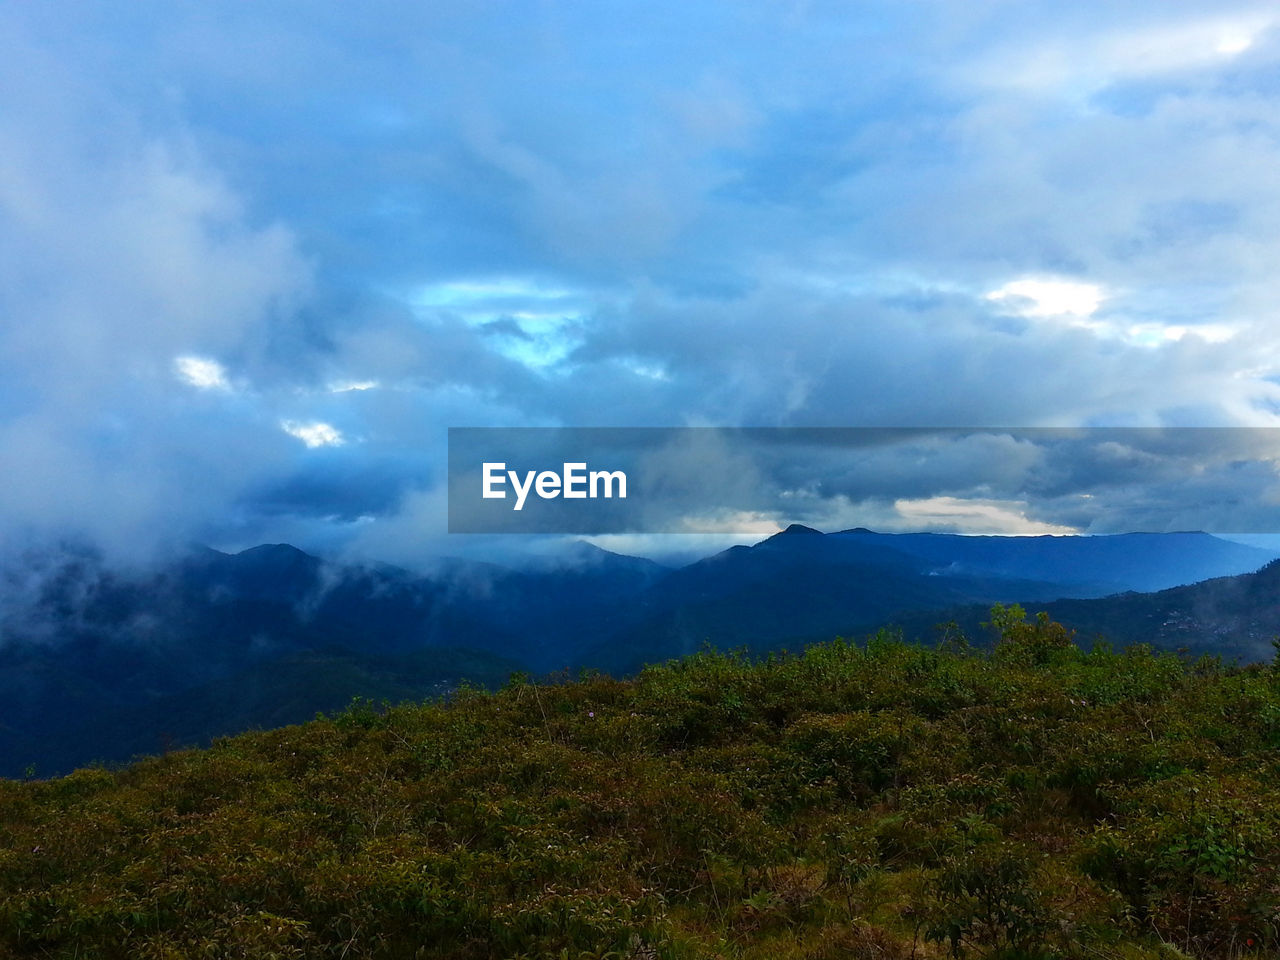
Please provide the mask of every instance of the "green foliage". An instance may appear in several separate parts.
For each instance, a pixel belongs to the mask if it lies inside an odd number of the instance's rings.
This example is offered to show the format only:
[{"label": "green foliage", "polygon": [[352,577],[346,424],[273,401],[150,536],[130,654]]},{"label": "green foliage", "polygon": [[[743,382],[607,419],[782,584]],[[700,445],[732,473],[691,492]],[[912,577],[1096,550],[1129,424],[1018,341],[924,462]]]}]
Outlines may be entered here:
[{"label": "green foliage", "polygon": [[997,635],[996,654],[1000,659],[1021,664],[1044,665],[1066,652],[1075,650],[1072,632],[1061,624],[1050,620],[1047,612],[1040,612],[1034,622],[1026,622],[1024,609],[1018,604],[1007,607],[997,603],[991,610],[991,620],[984,625],[994,630]]},{"label": "green foliage", "polygon": [[1139,649],[1079,651],[1060,625],[997,606],[990,618],[1001,639],[989,656],[950,636],[938,650],[913,646],[884,630],[861,645],[841,640],[761,661],[712,651],[646,670],[630,682],[592,674],[548,685],[515,675],[498,693],[462,688],[446,702],[395,705],[358,699],[344,712],[303,725],[219,740],[208,750],[170,753],[117,770],[92,768],[50,781],[0,781],[0,956],[67,958],[640,958],[1119,958],[1276,956],[1280,949],[1280,692],[1273,667],[1238,669]]},{"label": "green foliage", "polygon": [[1039,855],[1031,849],[1008,841],[977,814],[958,821],[956,837],[927,886],[925,938],[946,944],[952,957],[965,957],[974,946],[992,954],[1028,958],[1049,955],[1049,898],[1037,876]]}]

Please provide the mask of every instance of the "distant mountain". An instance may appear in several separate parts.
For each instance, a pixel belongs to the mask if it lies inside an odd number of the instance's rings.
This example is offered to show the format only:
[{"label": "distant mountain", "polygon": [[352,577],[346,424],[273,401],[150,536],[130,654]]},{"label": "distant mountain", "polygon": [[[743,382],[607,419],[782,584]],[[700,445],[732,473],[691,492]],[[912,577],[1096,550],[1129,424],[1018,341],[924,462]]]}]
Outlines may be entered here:
[{"label": "distant mountain", "polygon": [[[0,607],[0,775],[16,776],[30,761],[47,774],[95,759],[111,761],[250,727],[294,722],[358,695],[395,699],[444,693],[464,680],[494,686],[515,669],[537,674],[586,666],[621,674],[713,644],[757,653],[870,631],[888,622],[931,626],[944,610],[977,623],[993,601],[1033,603],[1093,629],[1139,622],[1142,601],[1115,599],[1110,606],[1059,607],[1062,598],[1173,585],[1186,578],[1254,571],[1274,555],[1198,533],[1081,538],[1011,538],[876,534],[862,529],[828,534],[797,525],[752,546],[735,547],[676,570],[581,543],[518,568],[459,560],[443,561],[427,576],[388,565],[343,565],[325,561],[285,544],[263,545],[233,555],[200,547],[155,572],[126,575],[83,553],[25,579],[20,571],[0,572],[0,584],[26,590],[26,603]],[[1242,594],[1230,650],[1259,650],[1246,606],[1264,601],[1264,591]]]},{"label": "distant mountain", "polygon": [[584,544],[524,571],[468,561],[444,561],[430,578],[389,565],[347,566],[326,562],[286,544],[273,544],[230,554],[199,547],[166,568],[138,577],[110,570],[90,555],[75,555],[42,578],[34,599],[0,619],[0,776],[18,776],[31,761],[46,775],[94,760],[118,761],[173,745],[207,742],[212,736],[306,719],[319,710],[336,710],[358,695],[395,700],[442,694],[464,681],[486,686],[501,684],[512,671],[546,672],[577,662],[579,648],[616,625],[630,599],[670,571],[652,561],[618,555]]},{"label": "distant mountain", "polygon": [[1159,533],[1134,533],[1106,536],[1048,536],[1026,537],[969,536],[938,534],[878,534],[862,529],[840,532],[836,537],[864,543],[881,543],[932,563],[934,574],[1009,577],[1051,582],[1065,589],[1064,596],[1102,596],[1127,590],[1154,591],[1216,577],[1250,572],[1274,558],[1276,554],[1199,532]]},{"label": "distant mountain", "polygon": [[[1084,646],[1103,638],[1117,648],[1142,643],[1169,650],[1184,650],[1193,655],[1209,654],[1245,663],[1269,660],[1276,654],[1271,642],[1280,637],[1280,559],[1253,573],[1217,578],[1151,593],[1128,592],[1103,598],[1085,599],[1060,599],[1046,603],[1024,604],[1028,610],[1042,611],[1077,632],[1077,642]],[[981,623],[987,619],[987,609],[976,606],[904,617],[898,621],[908,637],[926,639],[938,621],[953,621],[970,637],[983,639]]]},{"label": "distant mountain", "polygon": [[987,603],[1016,596],[1059,596],[1063,592],[1056,584],[1006,576],[972,576],[961,573],[935,577],[932,563],[897,549],[892,539],[826,535],[798,524],[753,546],[737,546],[672,573],[639,597],[635,620],[611,636],[605,637],[587,655],[587,663],[613,673],[628,673],[647,663],[683,656],[708,643],[721,648],[744,647],[755,653],[842,635],[854,635],[876,627],[902,611],[931,609],[971,602]]},{"label": "distant mountain", "polygon": [[1271,659],[1276,652],[1271,642],[1280,637],[1280,561],[1274,561],[1255,573],[1218,578],[1148,594],[1131,593],[1095,600],[1062,599],[1048,606],[1050,615],[1076,628],[1082,637],[1104,635],[1117,646],[1143,642],[1168,649],[1186,648],[1191,654],[1208,654],[1249,662]]},{"label": "distant mountain", "polygon": [[882,535],[863,529],[826,534],[798,524],[753,546],[738,546],[672,573],[640,598],[641,619],[596,646],[589,662],[612,672],[627,673],[646,663],[684,655],[705,644],[763,652],[843,635],[856,636],[890,622],[910,622],[915,629],[938,622],[930,612],[959,606],[985,614],[992,602],[1044,603],[1066,596],[1092,597],[1124,590],[1151,589],[1186,582],[1185,578],[1255,570],[1273,558],[1274,554],[1200,533],[1142,534],[1090,537],[974,537],[933,534]]}]

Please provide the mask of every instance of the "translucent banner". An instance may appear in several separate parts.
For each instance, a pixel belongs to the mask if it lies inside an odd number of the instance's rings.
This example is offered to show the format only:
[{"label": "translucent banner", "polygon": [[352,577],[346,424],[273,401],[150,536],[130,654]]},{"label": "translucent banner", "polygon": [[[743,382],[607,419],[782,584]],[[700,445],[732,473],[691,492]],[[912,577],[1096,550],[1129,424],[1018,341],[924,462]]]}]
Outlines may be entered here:
[{"label": "translucent banner", "polygon": [[861,526],[885,530],[937,530],[942,532],[1051,534],[1194,531],[1234,533],[1280,533],[1280,430],[1261,428],[910,428],[453,428],[449,429],[448,526],[453,533],[745,533],[794,522],[831,530]]}]

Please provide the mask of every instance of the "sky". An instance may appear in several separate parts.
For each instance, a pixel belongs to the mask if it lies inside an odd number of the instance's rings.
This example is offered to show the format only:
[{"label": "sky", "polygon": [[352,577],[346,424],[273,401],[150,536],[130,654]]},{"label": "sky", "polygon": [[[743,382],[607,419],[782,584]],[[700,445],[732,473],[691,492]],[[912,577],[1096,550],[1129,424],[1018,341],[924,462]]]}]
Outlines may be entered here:
[{"label": "sky", "polygon": [[[596,2],[78,2],[0,5],[0,551],[56,540],[89,543],[111,555],[137,558],[192,540],[228,549],[284,540],[316,551],[402,562],[493,546],[446,534],[445,431],[456,426],[1280,427],[1280,10],[1272,3],[987,0]],[[808,500],[753,514],[728,533],[754,537],[790,522],[1011,533],[1092,532],[1088,518],[974,473],[969,459],[914,451],[884,470],[906,486],[865,503],[821,486],[829,466],[806,459]],[[1225,473],[1240,499],[1280,497],[1273,459]],[[1092,457],[1092,482],[1123,472],[1125,497],[1150,498],[1129,457]],[[1178,486],[1159,469],[1162,498]]]}]

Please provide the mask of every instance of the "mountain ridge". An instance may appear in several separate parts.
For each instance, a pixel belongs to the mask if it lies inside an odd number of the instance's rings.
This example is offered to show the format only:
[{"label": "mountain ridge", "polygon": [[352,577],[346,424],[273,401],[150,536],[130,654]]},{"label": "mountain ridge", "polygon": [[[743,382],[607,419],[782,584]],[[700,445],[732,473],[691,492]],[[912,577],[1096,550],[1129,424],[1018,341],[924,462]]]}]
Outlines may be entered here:
[{"label": "mountain ridge", "polygon": [[[313,683],[315,709],[333,709],[332,691],[358,692],[343,677],[370,677],[369,695],[401,696],[405,690],[445,692],[463,681],[493,686],[514,670],[536,675],[586,667],[620,675],[712,645],[760,654],[898,623],[928,643],[934,623],[954,616],[977,623],[992,603],[1021,602],[1052,610],[1068,623],[1088,622],[1088,608],[1054,608],[1061,597],[1089,597],[1105,587],[1141,585],[1199,570],[1226,572],[1275,556],[1199,534],[1080,539],[1066,547],[1076,553],[1059,581],[1029,576],[1052,572],[1035,553],[1063,549],[1065,541],[846,531],[830,534],[794,524],[754,545],[738,545],[676,569],[579,542],[560,555],[537,556],[522,568],[462,559],[443,561],[428,575],[387,564],[346,565],[314,556],[288,544],[262,544],[233,554],[202,547],[147,575],[126,575],[85,554],[49,574],[31,608],[39,630],[10,615],[0,627],[0,775],[12,775],[34,760],[42,770],[60,770],[93,759],[116,761],[157,746],[166,710],[173,715],[172,727],[199,742],[229,731],[215,716],[218,697],[242,724],[271,724],[278,717],[255,683],[234,683],[233,677],[276,676],[291,701],[306,701],[299,689]],[[1078,583],[1085,561],[1100,582]],[[142,718],[153,718],[156,736],[148,743]],[[395,681],[388,663],[404,666],[404,683]],[[65,745],[41,757],[41,742]],[[1137,615],[1112,604],[1117,618]]]}]

